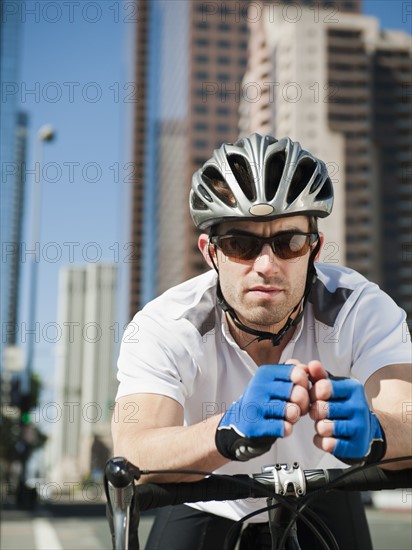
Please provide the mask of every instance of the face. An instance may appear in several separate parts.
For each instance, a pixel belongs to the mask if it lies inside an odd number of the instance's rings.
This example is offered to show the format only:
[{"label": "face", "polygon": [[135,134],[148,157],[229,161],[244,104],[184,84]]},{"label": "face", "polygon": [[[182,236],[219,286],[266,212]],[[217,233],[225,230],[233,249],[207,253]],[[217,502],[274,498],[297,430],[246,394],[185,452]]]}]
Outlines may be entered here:
[{"label": "face", "polygon": [[[275,331],[284,323],[294,308],[302,299],[305,287],[310,251],[300,257],[289,260],[283,260],[277,257],[269,244],[265,243],[260,253],[256,258],[249,260],[242,260],[226,257],[218,247],[210,246],[209,251],[218,267],[221,289],[227,302],[235,311],[242,322],[258,330]],[[283,231],[309,232],[309,219],[304,216],[294,216],[265,222],[242,221],[222,223],[219,227],[218,234],[222,235],[240,232],[265,237],[269,237]],[[198,242],[206,259],[207,245]]]}]

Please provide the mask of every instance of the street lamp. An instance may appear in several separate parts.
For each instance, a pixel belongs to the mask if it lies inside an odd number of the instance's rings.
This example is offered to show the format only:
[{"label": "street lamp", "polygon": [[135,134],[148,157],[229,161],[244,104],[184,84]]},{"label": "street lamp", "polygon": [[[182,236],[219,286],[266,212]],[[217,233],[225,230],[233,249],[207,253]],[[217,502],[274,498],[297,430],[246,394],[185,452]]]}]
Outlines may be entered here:
[{"label": "street lamp", "polygon": [[[32,250],[35,251],[30,264],[30,281],[28,323],[31,332],[28,343],[26,371],[22,381],[22,395],[30,393],[30,385],[33,368],[35,336],[36,333],[35,328],[37,310],[38,274],[38,268],[39,260],[36,253],[38,242],[40,248],[41,210],[42,187],[43,143],[53,141],[55,134],[53,128],[49,123],[39,128],[36,136],[35,157],[35,181],[38,185],[33,187],[34,191],[32,218]],[[38,182],[37,180],[37,166],[39,170]]]},{"label": "street lamp", "polygon": [[[36,339],[36,329],[35,331],[38,282],[38,269],[39,259],[36,254],[38,242],[40,247],[41,211],[42,185],[43,143],[50,142],[54,139],[55,135],[54,131],[51,125],[44,125],[37,131],[35,150],[35,185],[33,191],[32,230],[31,235],[34,254],[30,263],[29,298],[28,325],[30,329],[28,344],[26,368],[21,381],[20,392],[20,436],[21,464],[20,481],[17,496],[17,502],[26,507],[29,497],[25,484],[26,480],[27,454],[27,440],[28,426],[24,426],[29,422],[26,418],[32,405],[31,400],[31,383],[33,368],[35,343]],[[39,170],[37,179],[37,169]]]}]

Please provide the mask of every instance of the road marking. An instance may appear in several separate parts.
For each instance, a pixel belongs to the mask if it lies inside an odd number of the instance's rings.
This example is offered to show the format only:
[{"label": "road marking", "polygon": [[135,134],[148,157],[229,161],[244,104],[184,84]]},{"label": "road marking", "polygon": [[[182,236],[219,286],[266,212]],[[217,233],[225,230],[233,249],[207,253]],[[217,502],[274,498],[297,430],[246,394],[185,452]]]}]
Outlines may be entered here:
[{"label": "road marking", "polygon": [[35,518],[33,521],[33,528],[34,534],[35,550],[64,550],[58,538],[55,530],[49,521],[43,518]]}]

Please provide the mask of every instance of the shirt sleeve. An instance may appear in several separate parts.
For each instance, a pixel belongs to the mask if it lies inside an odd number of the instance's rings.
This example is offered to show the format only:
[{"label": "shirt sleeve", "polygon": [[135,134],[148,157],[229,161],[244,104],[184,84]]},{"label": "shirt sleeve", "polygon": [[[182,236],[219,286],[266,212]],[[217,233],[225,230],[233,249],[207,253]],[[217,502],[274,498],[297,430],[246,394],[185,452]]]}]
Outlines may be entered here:
[{"label": "shirt sleeve", "polygon": [[353,332],[352,363],[352,374],[363,383],[376,371],[387,365],[409,363],[411,362],[411,339],[406,320],[406,314],[391,298],[374,284],[370,284],[365,287],[354,306],[356,310],[352,327]]},{"label": "shirt sleeve", "polygon": [[118,363],[118,372],[117,376],[119,383],[116,399],[129,395],[139,393],[150,393],[168,396],[183,405],[188,395],[194,369],[190,355],[177,338],[173,338],[169,326],[169,331],[166,323],[162,325],[140,311],[126,329],[122,339]]}]

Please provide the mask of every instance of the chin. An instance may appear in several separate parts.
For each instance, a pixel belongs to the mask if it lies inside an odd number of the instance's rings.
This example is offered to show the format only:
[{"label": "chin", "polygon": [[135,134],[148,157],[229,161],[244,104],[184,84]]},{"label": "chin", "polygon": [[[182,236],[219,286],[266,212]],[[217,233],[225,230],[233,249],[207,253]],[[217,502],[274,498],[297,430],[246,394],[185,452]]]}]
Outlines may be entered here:
[{"label": "chin", "polygon": [[243,317],[244,321],[247,326],[252,325],[258,329],[268,331],[272,329],[280,322],[278,318],[272,315],[264,314],[258,314],[254,316],[251,316],[249,311],[249,315]]}]

